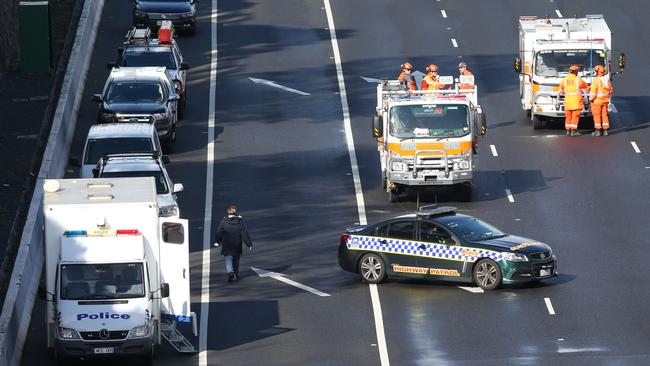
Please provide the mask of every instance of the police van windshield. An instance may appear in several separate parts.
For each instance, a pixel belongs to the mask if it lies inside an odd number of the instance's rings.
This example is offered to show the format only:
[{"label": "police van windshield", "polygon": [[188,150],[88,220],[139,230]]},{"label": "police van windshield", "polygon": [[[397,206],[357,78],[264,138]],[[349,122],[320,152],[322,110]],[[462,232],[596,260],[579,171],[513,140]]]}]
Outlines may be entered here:
[{"label": "police van windshield", "polygon": [[574,65],[580,65],[581,68],[578,76],[588,76],[593,75],[593,66],[600,65],[606,66],[605,61],[605,50],[592,50],[584,49],[582,50],[547,50],[541,51],[536,55],[535,64],[535,75],[545,77],[564,77],[567,75],[569,66]]},{"label": "police van windshield", "polygon": [[153,177],[155,181],[157,194],[164,194],[169,193],[169,187],[162,171],[158,170],[159,171],[125,171],[107,172],[103,172],[100,174],[100,178],[110,178],[133,177]]},{"label": "police van windshield", "polygon": [[166,47],[159,51],[158,50],[136,51],[128,51],[123,54],[122,67],[155,67],[153,66],[165,67],[168,69],[173,70],[177,69],[176,62],[174,57],[170,49]]},{"label": "police van windshield", "polygon": [[145,294],[145,288],[142,263],[113,263],[109,264],[67,264],[61,265],[60,277],[61,279],[61,299],[66,300],[118,299],[143,297]]},{"label": "police van windshield", "polygon": [[157,82],[114,82],[110,84],[106,97],[106,101],[110,103],[122,103],[145,102],[154,102],[158,103],[162,102],[164,94],[163,93],[162,86]]},{"label": "police van windshield", "polygon": [[151,139],[147,138],[110,138],[90,139],[88,142],[84,159],[84,164],[96,164],[103,154],[129,153],[150,151],[154,150]]},{"label": "police van windshield", "polygon": [[395,106],[390,109],[389,129],[390,135],[399,138],[436,138],[458,137],[466,135],[470,133],[468,114],[468,110],[466,105],[443,105],[428,104],[424,105],[413,105]]},{"label": "police van windshield", "polygon": [[489,224],[473,217],[465,216],[450,216],[449,218],[445,218],[443,224],[455,233],[465,240],[469,241],[486,240],[498,238],[506,236],[503,232]]}]

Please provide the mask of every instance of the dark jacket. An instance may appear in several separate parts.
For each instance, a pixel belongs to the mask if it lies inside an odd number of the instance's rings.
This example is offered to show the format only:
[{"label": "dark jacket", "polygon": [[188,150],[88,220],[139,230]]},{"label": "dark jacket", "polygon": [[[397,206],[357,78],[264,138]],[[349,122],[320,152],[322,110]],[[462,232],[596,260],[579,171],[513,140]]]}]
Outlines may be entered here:
[{"label": "dark jacket", "polygon": [[215,241],[221,245],[221,251],[222,255],[237,255],[242,253],[242,243],[246,244],[248,247],[252,247],[253,243],[245,226],[242,217],[238,215],[228,215],[221,220],[217,229]]}]

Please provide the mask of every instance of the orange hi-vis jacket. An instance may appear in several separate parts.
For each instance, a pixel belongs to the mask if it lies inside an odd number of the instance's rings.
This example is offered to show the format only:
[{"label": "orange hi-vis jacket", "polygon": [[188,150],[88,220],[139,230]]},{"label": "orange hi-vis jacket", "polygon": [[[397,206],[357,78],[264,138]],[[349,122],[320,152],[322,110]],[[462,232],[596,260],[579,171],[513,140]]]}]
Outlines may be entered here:
[{"label": "orange hi-vis jacket", "polygon": [[[472,89],[474,88],[474,84],[466,83],[460,83],[459,88],[462,89]],[[473,75],[470,71],[466,70],[465,70],[459,74],[461,75],[459,76],[466,76]]]},{"label": "orange hi-vis jacket", "polygon": [[[413,90],[417,90],[416,84],[412,76],[411,75],[410,85],[410,89]],[[407,74],[403,71],[402,71],[398,77],[398,81],[402,81]]]},{"label": "orange hi-vis jacket", "polygon": [[608,103],[611,97],[613,89],[612,88],[611,81],[605,76],[597,76],[593,81],[591,87],[590,94],[590,98],[593,102],[597,104]]},{"label": "orange hi-vis jacket", "polygon": [[443,89],[445,88],[445,84],[441,84],[439,81],[439,76],[432,77],[432,76],[427,75],[422,79],[421,86],[420,90],[438,90]]},{"label": "orange hi-vis jacket", "polygon": [[581,110],[583,107],[583,98],[582,91],[588,88],[589,86],[583,79],[579,77],[574,74],[569,73],[560,83],[560,88],[559,86],[560,93],[565,95],[565,110]]}]

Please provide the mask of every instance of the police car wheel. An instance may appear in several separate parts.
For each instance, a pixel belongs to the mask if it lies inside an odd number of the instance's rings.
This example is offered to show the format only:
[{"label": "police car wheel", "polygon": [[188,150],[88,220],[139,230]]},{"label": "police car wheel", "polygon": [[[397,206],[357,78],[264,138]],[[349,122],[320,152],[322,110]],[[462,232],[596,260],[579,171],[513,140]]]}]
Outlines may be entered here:
[{"label": "police car wheel", "polygon": [[476,265],[473,272],[474,281],[479,287],[485,290],[492,290],[496,288],[501,284],[502,276],[501,270],[498,264],[494,261],[490,259],[485,258],[480,260]]},{"label": "police car wheel", "polygon": [[376,284],[381,282],[385,279],[386,275],[385,265],[380,257],[375,254],[365,254],[361,259],[359,265],[359,272],[364,280],[370,283]]}]

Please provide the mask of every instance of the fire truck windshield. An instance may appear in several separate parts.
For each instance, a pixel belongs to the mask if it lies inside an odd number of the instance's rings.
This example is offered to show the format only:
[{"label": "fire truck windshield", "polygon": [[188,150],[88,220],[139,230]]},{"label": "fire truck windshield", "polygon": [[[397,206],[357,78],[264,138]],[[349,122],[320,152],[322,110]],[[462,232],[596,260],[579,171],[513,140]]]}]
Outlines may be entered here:
[{"label": "fire truck windshield", "polygon": [[389,126],[390,135],[401,139],[408,138],[441,138],[458,137],[466,135],[470,133],[468,114],[468,109],[466,105],[446,104],[428,104],[424,105],[404,105],[392,107],[390,111]]},{"label": "fire truck windshield", "polygon": [[567,75],[569,66],[574,65],[580,65],[581,69],[578,76],[588,76],[593,75],[593,66],[600,65],[607,66],[605,62],[605,50],[595,50],[583,49],[581,50],[546,50],[538,52],[535,59],[535,75],[545,77],[564,77]]}]

